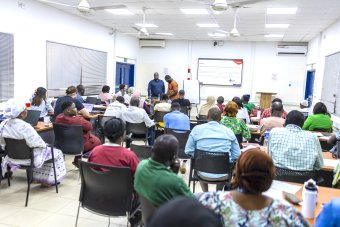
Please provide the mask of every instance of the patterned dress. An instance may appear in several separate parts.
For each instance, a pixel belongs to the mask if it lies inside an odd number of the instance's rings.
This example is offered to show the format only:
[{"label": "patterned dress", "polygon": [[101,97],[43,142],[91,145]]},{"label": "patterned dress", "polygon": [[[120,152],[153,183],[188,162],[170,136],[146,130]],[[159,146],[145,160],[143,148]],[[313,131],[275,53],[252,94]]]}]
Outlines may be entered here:
[{"label": "patterned dress", "polygon": [[251,135],[249,130],[245,123],[241,120],[235,117],[233,117],[223,116],[223,117],[220,122],[223,125],[229,128],[233,131],[235,135],[240,134],[242,134],[243,138],[247,139],[251,138]]},{"label": "patterned dress", "polygon": [[299,227],[310,226],[307,222],[297,210],[292,206],[288,204],[284,203],[279,200],[273,199],[272,203],[266,207],[262,209],[258,210],[246,210],[233,201],[231,194],[228,192],[216,191],[218,192],[212,192],[204,193],[199,200],[203,205],[212,210],[219,215],[223,216],[224,220],[225,226],[252,227],[265,227],[269,226],[278,227],[290,226]]}]

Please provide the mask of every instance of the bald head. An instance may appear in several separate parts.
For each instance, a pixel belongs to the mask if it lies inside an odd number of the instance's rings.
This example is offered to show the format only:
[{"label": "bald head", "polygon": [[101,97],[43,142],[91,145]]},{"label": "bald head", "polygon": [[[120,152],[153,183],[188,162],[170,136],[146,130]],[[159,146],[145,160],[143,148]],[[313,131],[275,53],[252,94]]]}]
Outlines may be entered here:
[{"label": "bald head", "polygon": [[170,164],[172,159],[177,155],[179,145],[178,142],[177,138],[175,136],[168,134],[164,134],[166,135],[162,135],[157,138],[152,149],[153,154],[152,155],[152,159],[158,162],[168,165]]},{"label": "bald head", "polygon": [[208,121],[215,121],[219,122],[221,119],[221,112],[219,108],[215,107],[214,107],[210,109],[209,109],[207,117]]},{"label": "bald head", "polygon": [[280,117],[281,117],[281,115],[283,111],[283,106],[281,102],[273,102],[271,106],[271,116]]},{"label": "bald head", "polygon": [[154,79],[157,80],[159,79],[159,74],[160,73],[156,72],[154,74]]}]

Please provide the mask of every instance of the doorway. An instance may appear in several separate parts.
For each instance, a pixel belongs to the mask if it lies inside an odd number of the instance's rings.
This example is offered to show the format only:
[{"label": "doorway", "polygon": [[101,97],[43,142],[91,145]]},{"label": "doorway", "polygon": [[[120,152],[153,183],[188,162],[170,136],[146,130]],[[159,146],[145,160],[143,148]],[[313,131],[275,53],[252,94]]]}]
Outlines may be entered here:
[{"label": "doorway", "polygon": [[313,91],[315,75],[315,70],[308,70],[307,73],[306,84],[305,88],[305,92],[304,99],[307,100],[308,100],[308,106],[309,108],[312,104],[313,98]]},{"label": "doorway", "polygon": [[135,65],[126,63],[116,62],[116,71],[115,88],[115,92],[116,94],[119,90],[119,86],[120,84],[124,84],[128,87],[133,87],[134,85],[134,71]]}]

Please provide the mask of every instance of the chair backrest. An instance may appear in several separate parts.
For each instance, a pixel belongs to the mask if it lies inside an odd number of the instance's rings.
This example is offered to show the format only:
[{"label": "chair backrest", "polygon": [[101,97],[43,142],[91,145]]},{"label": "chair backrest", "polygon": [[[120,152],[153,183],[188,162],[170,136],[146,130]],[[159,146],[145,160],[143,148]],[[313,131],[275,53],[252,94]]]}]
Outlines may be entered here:
[{"label": "chair backrest", "polygon": [[155,111],[154,116],[154,122],[163,122],[164,120],[164,116],[168,113],[170,112],[159,111]]},{"label": "chair backrest", "polygon": [[198,120],[203,120],[207,121],[207,115],[198,115]]},{"label": "chair backrest", "polygon": [[18,139],[4,138],[5,140],[6,145],[5,148],[5,152],[8,156],[9,158],[16,159],[32,159],[33,157],[33,149],[29,147],[28,146],[25,139],[17,140]]},{"label": "chair backrest", "polygon": [[189,115],[189,111],[187,106],[181,106],[181,108],[180,112],[184,113],[185,115]]},{"label": "chair backrest", "polygon": [[53,129],[55,134],[55,138],[54,147],[58,148],[59,149],[65,154],[74,154],[72,155],[81,154],[83,151],[84,142],[83,139],[83,131],[82,126],[78,125],[69,125],[53,123]]},{"label": "chair backrest", "polygon": [[41,111],[37,110],[27,110],[27,117],[23,120],[26,122],[32,125],[32,126],[36,126],[40,117]]},{"label": "chair backrest", "polygon": [[101,100],[95,97],[90,97],[88,96],[85,101],[87,103],[98,105],[101,104]]},{"label": "chair backrest", "polygon": [[275,167],[276,171],[275,181],[276,180],[285,181],[299,183],[303,183],[312,178],[313,179],[315,180],[315,171],[303,171],[291,170],[278,167]]},{"label": "chair backrest", "polygon": [[155,212],[157,208],[148,200],[142,196],[140,195],[139,194],[139,199],[141,203],[142,211],[142,218],[144,225],[147,225],[154,212]]},{"label": "chair backrest", "polygon": [[[81,203],[82,207],[101,214],[111,216],[125,216],[127,212],[129,212],[131,208],[132,195],[133,189],[133,181],[131,171],[129,167],[115,167],[102,165],[80,161],[81,188],[79,200]],[[100,171],[100,169],[105,167],[106,171]]]},{"label": "chair backrest", "polygon": [[240,149],[242,149],[243,135],[241,134],[235,134],[236,137],[240,147]]},{"label": "chair backrest", "polygon": [[336,158],[339,159],[340,159],[340,141],[337,141],[337,145],[336,143],[337,147]]},{"label": "chair backrest", "polygon": [[231,177],[231,167],[229,157],[229,153],[227,152],[219,152],[205,151],[197,149],[196,148],[194,155],[194,164],[193,168],[197,170],[198,171],[217,174],[229,174],[229,177]]},{"label": "chair backrest", "polygon": [[207,120],[190,120],[190,130],[191,130],[196,126],[202,124],[207,123]]},{"label": "chair backrest", "polygon": [[138,158],[140,160],[147,159],[151,157],[152,153],[152,146],[142,145],[131,144],[130,146],[130,150],[134,152]]},{"label": "chair backrest", "polygon": [[174,135],[177,139],[179,143],[179,149],[177,155],[178,158],[183,159],[187,159],[191,158],[189,156],[185,154],[185,147],[189,136],[191,131],[189,130],[182,130],[167,128],[165,128],[165,134],[169,134]]},{"label": "chair backrest", "polygon": [[313,132],[314,131],[323,132],[332,132],[332,128],[314,128]]},{"label": "chair backrest", "polygon": [[107,116],[99,115],[98,118],[98,126],[102,129],[104,129],[105,122],[115,117],[111,116]]},{"label": "chair backrest", "polygon": [[148,132],[148,128],[146,126],[144,122],[138,123],[136,123],[126,122],[126,132],[127,134],[131,133],[136,134],[146,134]]}]

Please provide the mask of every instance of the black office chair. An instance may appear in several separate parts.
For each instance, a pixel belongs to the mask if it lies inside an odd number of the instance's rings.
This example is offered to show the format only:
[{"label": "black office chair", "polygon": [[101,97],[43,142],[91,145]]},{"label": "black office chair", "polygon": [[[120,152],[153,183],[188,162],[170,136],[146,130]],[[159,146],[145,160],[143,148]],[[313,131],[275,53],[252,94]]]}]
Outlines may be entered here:
[{"label": "black office chair", "polygon": [[207,121],[207,115],[197,115],[199,116],[195,118],[197,118],[197,120],[202,121],[204,120]]},{"label": "black office chair", "polygon": [[[191,159],[191,162],[189,176],[189,181],[188,185],[190,188],[190,184],[193,180],[193,193],[195,193],[195,182],[200,181],[210,184],[226,183],[226,188],[230,188],[230,180],[232,176],[232,166],[229,159],[229,152],[213,152],[200,150],[196,149],[194,154],[194,158]],[[217,174],[228,174],[228,178],[224,180],[212,181],[208,181],[201,178],[198,176],[197,171],[210,173]]]},{"label": "black office chair", "polygon": [[[29,159],[30,161],[30,165],[22,165],[21,164],[20,169],[24,169],[26,170],[27,180],[27,189],[25,206],[27,207],[30,190],[30,186],[32,181],[34,164],[34,158],[33,149],[29,147],[24,139],[20,140],[5,138],[6,145],[5,149],[5,153],[7,154],[9,158],[14,159]],[[58,193],[58,185],[56,177],[56,171],[54,159],[54,155],[53,146],[51,146],[51,151],[52,159],[44,161],[46,162],[44,163],[52,163],[54,172],[55,185],[56,189],[56,193]],[[10,168],[7,168],[7,175],[9,176],[10,174]],[[7,177],[8,181],[8,186],[10,186],[10,178],[11,177]]]},{"label": "black office chair", "polygon": [[98,130],[97,129],[96,134],[100,139],[101,143],[104,143],[105,141],[104,128],[105,122],[115,117],[109,116],[98,115],[98,118],[96,124],[97,122],[97,126]]},{"label": "black office chair", "polygon": [[78,155],[83,153],[83,148],[84,144],[83,139],[83,131],[82,126],[78,125],[69,125],[53,123],[53,129],[55,134],[55,138],[54,147],[58,148],[59,149],[65,154],[74,155]]},{"label": "black office chair", "polygon": [[322,179],[316,179],[316,173],[313,169],[313,171],[303,171],[284,169],[286,168],[275,167],[276,172],[275,175],[275,180],[285,181],[289,182],[300,183],[302,184],[310,179],[313,179],[317,181],[317,183],[320,183],[324,180]]},{"label": "black office chair", "polygon": [[153,118],[155,123],[156,123],[156,124],[157,128],[161,127],[157,123],[165,122],[164,121],[164,116],[168,113],[170,112],[160,111],[155,111]]},{"label": "black office chair", "polygon": [[207,123],[207,120],[190,120],[190,130],[191,130],[196,126],[202,124]]},{"label": "black office chair", "polygon": [[31,109],[27,110],[27,117],[23,120],[26,122],[32,125],[32,126],[36,126],[40,117],[41,111],[37,110],[29,110]]},{"label": "black office chair", "polygon": [[101,104],[101,100],[95,97],[92,97],[88,96],[85,101],[85,103],[88,103],[96,105],[100,105]]},{"label": "black office chair", "polygon": [[180,112],[181,112],[190,117],[190,112],[187,106],[181,106],[181,108]]},{"label": "black office chair", "polygon": [[133,141],[144,141],[145,143],[145,145],[147,145],[148,137],[149,139],[148,129],[145,124],[144,122],[138,123],[136,123],[126,122],[126,134],[128,138],[129,139]]},{"label": "black office chair", "polygon": [[191,131],[189,130],[182,130],[167,128],[165,128],[165,134],[169,134],[174,135],[177,139],[179,143],[179,149],[177,155],[178,158],[183,159],[190,159],[190,157],[189,156],[185,154],[185,147],[189,136]]},{"label": "black office chair", "polygon": [[139,195],[139,199],[141,204],[142,212],[142,217],[143,223],[146,227],[153,214],[156,210],[157,209],[150,201],[143,197],[144,196]]},{"label": "black office chair", "polygon": [[240,149],[242,149],[243,136],[242,133],[240,134],[235,134],[236,137],[239,144]]},{"label": "black office chair", "polygon": [[[132,204],[133,182],[131,171],[129,167],[118,167],[102,165],[80,161],[81,188],[80,193],[78,210],[76,220],[76,227],[78,222],[80,207],[91,211],[101,215],[108,216],[110,226],[110,216],[125,216],[130,217],[130,212]],[[99,168],[105,168],[107,171],[100,171]]]},{"label": "black office chair", "polygon": [[139,160],[142,160],[150,158],[152,154],[152,146],[142,145],[131,144],[130,149],[132,151],[135,153]]}]

